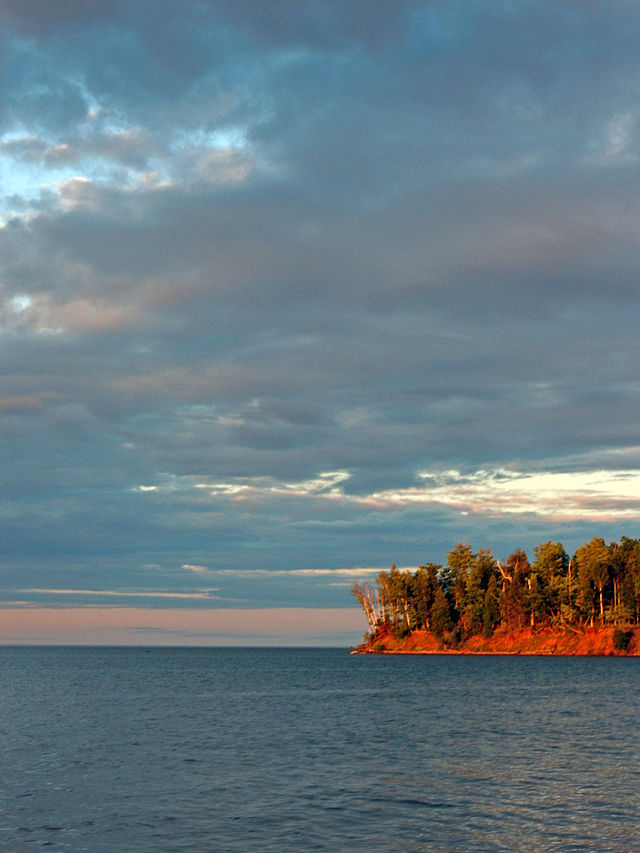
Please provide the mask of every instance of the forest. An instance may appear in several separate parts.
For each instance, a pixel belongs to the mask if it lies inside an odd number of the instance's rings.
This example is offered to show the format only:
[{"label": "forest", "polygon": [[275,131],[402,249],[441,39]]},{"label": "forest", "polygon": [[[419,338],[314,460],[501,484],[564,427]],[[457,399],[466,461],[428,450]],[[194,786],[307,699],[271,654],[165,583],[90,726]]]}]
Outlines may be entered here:
[{"label": "forest", "polygon": [[365,639],[371,642],[382,632],[391,632],[400,638],[416,630],[427,630],[439,638],[444,646],[456,647],[477,633],[489,637],[498,629],[516,631],[525,627],[564,627],[577,630],[597,626],[616,626],[615,641],[621,649],[629,635],[622,627],[640,624],[640,540],[623,536],[620,541],[607,544],[599,536],[580,546],[573,556],[569,556],[560,542],[547,541],[534,547],[532,563],[523,550],[517,549],[503,562],[494,558],[490,549],[473,550],[468,544],[458,544],[448,553],[446,565],[427,563],[414,571],[397,569],[395,565],[379,574],[374,583],[354,584],[351,591],[365,611],[370,629]]}]

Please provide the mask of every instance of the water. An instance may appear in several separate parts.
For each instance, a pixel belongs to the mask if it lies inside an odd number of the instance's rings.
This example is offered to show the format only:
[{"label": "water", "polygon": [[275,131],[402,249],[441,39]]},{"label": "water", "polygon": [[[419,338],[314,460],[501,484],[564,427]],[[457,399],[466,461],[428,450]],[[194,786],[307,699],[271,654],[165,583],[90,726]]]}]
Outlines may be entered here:
[{"label": "water", "polygon": [[402,657],[350,656],[343,650],[0,648],[0,850],[7,853],[45,847],[55,851],[243,851],[404,851],[640,851],[640,749],[637,720],[640,659],[473,657],[447,656]]}]

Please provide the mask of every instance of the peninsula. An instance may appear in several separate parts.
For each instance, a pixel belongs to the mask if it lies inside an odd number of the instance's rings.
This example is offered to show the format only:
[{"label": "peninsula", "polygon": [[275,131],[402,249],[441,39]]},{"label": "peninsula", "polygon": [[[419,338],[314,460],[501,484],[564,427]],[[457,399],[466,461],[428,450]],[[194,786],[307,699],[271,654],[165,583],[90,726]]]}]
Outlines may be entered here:
[{"label": "peninsula", "polygon": [[459,543],[448,553],[446,566],[428,562],[414,571],[395,568],[380,573],[373,584],[354,584],[351,591],[365,611],[370,628],[355,653],[424,654],[640,655],[640,540],[623,536],[620,542],[605,543],[599,536],[584,544],[570,557],[560,542],[545,542],[535,546],[533,563],[522,549],[516,550],[503,562],[494,558],[489,548],[474,552],[469,545]]}]

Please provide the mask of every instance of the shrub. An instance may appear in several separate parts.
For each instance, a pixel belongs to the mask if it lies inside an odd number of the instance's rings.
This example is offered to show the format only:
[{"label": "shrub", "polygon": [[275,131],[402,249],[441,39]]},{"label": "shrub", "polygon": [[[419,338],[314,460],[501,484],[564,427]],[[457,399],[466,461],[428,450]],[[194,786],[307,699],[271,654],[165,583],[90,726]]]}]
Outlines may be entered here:
[{"label": "shrub", "polygon": [[411,629],[407,626],[406,622],[401,622],[394,627],[394,633],[397,638],[402,639],[411,634]]},{"label": "shrub", "polygon": [[615,627],[613,635],[613,645],[616,650],[622,651],[626,651],[630,643],[632,636],[632,631],[628,630],[626,631],[618,627]]}]

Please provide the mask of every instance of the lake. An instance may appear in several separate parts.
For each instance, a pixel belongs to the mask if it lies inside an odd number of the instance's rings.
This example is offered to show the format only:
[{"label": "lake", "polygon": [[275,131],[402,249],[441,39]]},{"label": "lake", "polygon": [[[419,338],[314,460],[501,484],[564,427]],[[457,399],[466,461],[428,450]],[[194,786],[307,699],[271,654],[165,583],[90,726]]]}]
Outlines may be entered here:
[{"label": "lake", "polygon": [[339,649],[188,649],[4,647],[0,649],[0,849],[9,853],[44,847],[57,851],[243,851],[483,851],[640,851],[640,747],[638,720],[639,659],[430,656],[356,656]]}]

